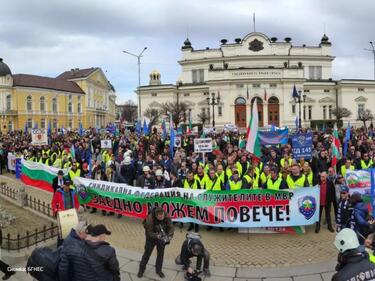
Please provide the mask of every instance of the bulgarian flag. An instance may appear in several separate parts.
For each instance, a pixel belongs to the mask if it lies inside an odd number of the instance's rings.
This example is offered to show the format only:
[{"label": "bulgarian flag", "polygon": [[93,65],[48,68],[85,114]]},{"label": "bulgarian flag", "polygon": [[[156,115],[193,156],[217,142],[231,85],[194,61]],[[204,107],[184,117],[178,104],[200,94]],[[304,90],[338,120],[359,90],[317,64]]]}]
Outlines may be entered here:
[{"label": "bulgarian flag", "polygon": [[257,99],[254,99],[252,112],[248,128],[247,129],[247,133],[246,137],[247,141],[246,146],[246,150],[252,154],[254,158],[260,159],[261,153],[258,135],[258,116],[257,103]]},{"label": "bulgarian flag", "polygon": [[192,124],[191,115],[189,118],[189,123],[187,131],[188,134],[191,134],[192,132]]},{"label": "bulgarian flag", "polygon": [[[21,162],[22,167],[21,170],[21,180],[27,185],[33,186],[50,192],[53,192],[52,184],[53,180],[57,175],[57,174],[60,169],[48,166],[40,163],[29,161],[22,159]],[[68,171],[63,169],[64,175],[67,175]]]},{"label": "bulgarian flag", "polygon": [[336,167],[338,160],[340,157],[339,150],[340,146],[340,142],[337,129],[337,126],[335,125],[333,133],[332,151],[332,156],[333,156],[331,164],[331,167]]}]

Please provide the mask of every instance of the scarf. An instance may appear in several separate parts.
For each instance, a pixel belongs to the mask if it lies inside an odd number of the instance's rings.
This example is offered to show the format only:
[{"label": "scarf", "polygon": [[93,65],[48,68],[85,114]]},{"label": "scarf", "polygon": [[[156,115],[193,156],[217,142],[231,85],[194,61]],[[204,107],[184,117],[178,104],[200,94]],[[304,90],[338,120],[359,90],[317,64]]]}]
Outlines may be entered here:
[{"label": "scarf", "polygon": [[[338,207],[337,218],[336,217],[337,228],[337,232],[338,232],[347,225],[347,221],[343,221],[343,219],[344,211],[348,209],[349,205],[349,200],[340,200]],[[351,218],[350,220],[351,222],[353,218]]]}]

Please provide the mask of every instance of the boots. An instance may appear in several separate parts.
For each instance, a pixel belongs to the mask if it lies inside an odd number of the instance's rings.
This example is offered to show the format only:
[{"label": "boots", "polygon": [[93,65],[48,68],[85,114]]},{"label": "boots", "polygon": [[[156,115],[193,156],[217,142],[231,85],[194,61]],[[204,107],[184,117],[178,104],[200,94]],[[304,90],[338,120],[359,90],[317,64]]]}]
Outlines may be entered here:
[{"label": "boots", "polygon": [[319,233],[320,229],[320,224],[318,221],[316,224],[315,233]]}]

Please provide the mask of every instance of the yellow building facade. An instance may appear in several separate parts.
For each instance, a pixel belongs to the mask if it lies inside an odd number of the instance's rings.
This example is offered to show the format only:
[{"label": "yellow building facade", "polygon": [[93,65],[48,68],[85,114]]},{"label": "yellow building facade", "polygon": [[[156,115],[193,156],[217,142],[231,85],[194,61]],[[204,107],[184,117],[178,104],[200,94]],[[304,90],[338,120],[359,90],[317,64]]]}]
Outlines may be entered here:
[{"label": "yellow building facade", "polygon": [[20,130],[26,128],[33,128],[37,126],[40,128],[48,128],[49,122],[53,129],[65,128],[74,130],[78,128],[80,123],[86,128],[93,127],[105,127],[107,124],[115,121],[115,101],[116,97],[114,88],[109,82],[103,72],[100,68],[74,69],[64,72],[55,78],[23,74],[12,74],[8,66],[0,59],[0,115],[1,131]]}]

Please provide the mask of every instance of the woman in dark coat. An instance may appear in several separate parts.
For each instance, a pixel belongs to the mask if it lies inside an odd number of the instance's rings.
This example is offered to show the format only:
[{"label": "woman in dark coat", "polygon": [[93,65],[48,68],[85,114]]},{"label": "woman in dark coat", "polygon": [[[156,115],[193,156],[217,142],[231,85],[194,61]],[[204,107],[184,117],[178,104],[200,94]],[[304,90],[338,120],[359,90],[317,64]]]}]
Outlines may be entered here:
[{"label": "woman in dark coat", "polygon": [[353,209],[351,219],[351,228],[357,233],[359,241],[361,245],[364,244],[364,239],[368,236],[370,224],[368,220],[368,213],[369,215],[368,209],[366,205],[363,201],[360,193],[355,192],[351,195],[350,200],[351,205]]}]

